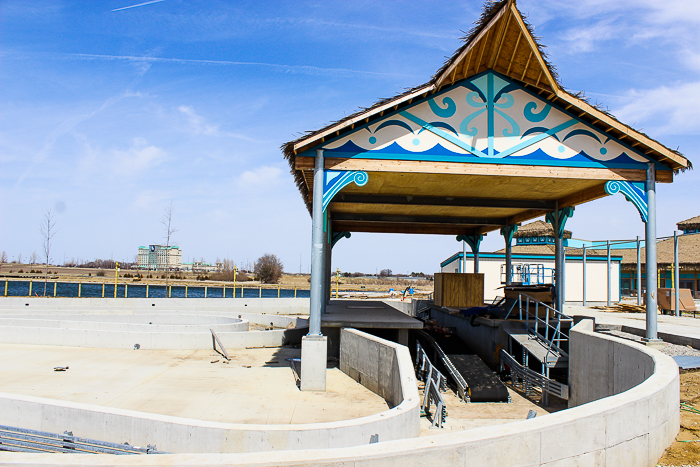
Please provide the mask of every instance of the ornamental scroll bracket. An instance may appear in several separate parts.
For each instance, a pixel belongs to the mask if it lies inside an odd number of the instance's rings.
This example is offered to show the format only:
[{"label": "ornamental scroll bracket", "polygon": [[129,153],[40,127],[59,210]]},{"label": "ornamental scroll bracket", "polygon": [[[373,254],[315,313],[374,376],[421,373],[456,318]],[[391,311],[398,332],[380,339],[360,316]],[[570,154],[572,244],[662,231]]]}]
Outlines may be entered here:
[{"label": "ornamental scroll bracket", "polygon": [[[562,239],[564,235],[565,225],[569,218],[573,217],[574,211],[574,207],[568,207],[559,210],[558,212],[559,222],[558,231],[559,232],[555,231],[555,236],[560,239]],[[546,222],[551,224],[555,229],[556,223],[556,219],[555,212],[550,212],[545,215]]]},{"label": "ornamental scroll bracket", "polygon": [[632,203],[637,209],[640,215],[642,221],[646,223],[648,218],[648,199],[644,182],[612,181],[608,181],[605,185],[605,192],[610,195],[618,193],[622,193],[628,201]]},{"label": "ornamental scroll bracket", "polygon": [[349,238],[351,237],[351,233],[346,231],[341,231],[343,232],[335,232],[332,234],[331,243],[331,248],[333,248],[338,241],[343,238]]},{"label": "ornamental scroll bracket", "polygon": [[323,201],[322,205],[324,213],[327,207],[335,195],[346,186],[353,182],[358,186],[364,186],[368,180],[368,174],[364,171],[339,171],[327,170],[324,174]]},{"label": "ornamental scroll bracket", "polygon": [[456,240],[460,242],[465,241],[469,245],[473,253],[478,253],[481,242],[486,234],[475,234],[477,233],[469,235],[457,235]]}]

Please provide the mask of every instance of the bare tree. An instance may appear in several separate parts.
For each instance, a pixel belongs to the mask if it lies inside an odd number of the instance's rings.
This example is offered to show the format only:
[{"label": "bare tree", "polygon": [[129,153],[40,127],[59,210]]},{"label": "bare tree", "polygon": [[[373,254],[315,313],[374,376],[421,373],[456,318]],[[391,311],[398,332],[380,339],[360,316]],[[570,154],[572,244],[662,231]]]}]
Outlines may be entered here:
[{"label": "bare tree", "polygon": [[34,265],[37,263],[38,257],[37,253],[35,250],[30,257],[30,264]]},{"label": "bare tree", "polygon": [[23,264],[22,261],[23,261],[22,256],[22,254],[20,253],[18,254],[17,263],[19,264]]},{"label": "bare tree", "polygon": [[166,290],[169,283],[169,276],[168,274],[170,266],[170,248],[173,235],[179,230],[174,228],[172,223],[173,217],[173,207],[172,202],[164,209],[164,213],[162,223],[165,229],[165,243],[166,251],[165,255],[166,261]]},{"label": "bare tree", "polygon": [[43,246],[42,244],[45,260],[45,274],[44,291],[43,295],[46,296],[46,291],[48,275],[48,271],[50,260],[51,241],[56,232],[54,216],[51,209],[47,209],[44,214],[44,219],[40,226],[40,231],[43,237]]},{"label": "bare tree", "polygon": [[268,253],[260,257],[255,263],[254,271],[261,282],[268,283],[277,283],[279,280],[283,272],[283,265],[280,259],[276,255]]},{"label": "bare tree", "polygon": [[7,252],[3,251],[2,252],[0,255],[0,264],[9,262],[8,261],[8,258],[6,253]]}]

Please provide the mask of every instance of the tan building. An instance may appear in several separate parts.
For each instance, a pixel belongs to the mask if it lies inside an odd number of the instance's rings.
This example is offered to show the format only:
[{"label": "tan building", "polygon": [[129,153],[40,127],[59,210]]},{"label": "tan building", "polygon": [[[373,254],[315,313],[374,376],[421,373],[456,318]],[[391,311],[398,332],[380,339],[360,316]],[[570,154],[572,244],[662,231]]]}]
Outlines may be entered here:
[{"label": "tan building", "polygon": [[139,269],[159,271],[176,271],[181,269],[182,261],[182,253],[178,246],[149,245],[149,247],[139,246],[137,257],[137,265]]},{"label": "tan building", "polygon": [[[678,237],[679,251],[679,287],[691,290],[695,298],[700,298],[700,215],[681,222],[677,224],[678,229],[684,233]],[[676,280],[673,276],[674,258],[674,238],[668,238],[657,243],[657,259],[659,288],[670,288],[674,286]],[[636,274],[637,252],[636,248],[614,250],[616,254],[623,255],[621,280],[623,289],[637,290]],[[645,270],[646,255],[645,248],[641,248],[641,259],[642,279],[643,283],[646,277]]]}]

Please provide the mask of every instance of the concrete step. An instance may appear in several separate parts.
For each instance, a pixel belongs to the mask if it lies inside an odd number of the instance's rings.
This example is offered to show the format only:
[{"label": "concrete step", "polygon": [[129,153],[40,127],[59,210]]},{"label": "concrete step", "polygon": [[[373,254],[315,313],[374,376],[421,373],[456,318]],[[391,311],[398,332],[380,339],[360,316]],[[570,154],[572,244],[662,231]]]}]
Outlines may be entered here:
[{"label": "concrete step", "polygon": [[512,328],[503,330],[514,340],[520,344],[528,353],[539,361],[544,363],[550,368],[568,368],[568,357],[561,355],[554,351],[549,352],[543,343],[530,334],[526,329]]}]

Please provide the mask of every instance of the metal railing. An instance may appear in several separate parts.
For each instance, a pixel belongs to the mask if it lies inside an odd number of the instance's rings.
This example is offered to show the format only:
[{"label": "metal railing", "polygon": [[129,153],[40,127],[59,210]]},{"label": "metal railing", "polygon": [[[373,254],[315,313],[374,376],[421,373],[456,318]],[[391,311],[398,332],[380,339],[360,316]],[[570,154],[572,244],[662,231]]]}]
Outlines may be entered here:
[{"label": "metal railing", "polygon": [[416,374],[419,381],[424,381],[424,396],[422,405],[422,409],[425,413],[429,413],[432,402],[436,405],[436,409],[433,415],[432,426],[436,426],[442,428],[444,421],[447,416],[447,410],[441,393],[447,390],[447,384],[445,376],[433,366],[425,351],[421,345],[417,341],[416,370]]},{"label": "metal railing", "polygon": [[165,452],[157,451],[156,446],[149,445],[145,448],[130,445],[126,443],[121,444],[101,441],[73,436],[71,432],[67,431],[62,434],[51,433],[8,426],[0,425],[0,451],[31,452],[40,452],[47,453],[51,452],[85,454],[104,454],[125,455],[148,454],[166,454]]},{"label": "metal railing", "polygon": [[[427,338],[431,340],[434,348],[438,356],[456,384],[458,394],[461,400],[465,402],[470,402],[470,391],[467,383],[451,361],[437,343],[432,338],[429,334],[420,332]],[[425,351],[421,347],[421,350]]]},{"label": "metal railing", "polygon": [[531,395],[533,387],[540,387],[543,391],[565,400],[569,399],[569,389],[568,385],[560,383],[519,364],[505,349],[500,349],[500,363],[502,371],[505,365],[509,368],[511,380],[514,386],[521,382],[523,391],[528,395]]},{"label": "metal railing", "polygon": [[[566,315],[526,294],[522,293],[518,297],[519,315],[519,319],[524,320],[526,329],[533,339],[538,340],[547,350],[543,364],[550,364],[549,356],[554,354],[557,358],[561,356],[568,357],[568,352],[562,349],[562,343],[568,342],[569,336],[562,329],[562,323],[573,323],[573,318]],[[540,317],[541,310],[544,318]],[[531,311],[534,307],[534,313]],[[539,331],[543,330],[544,334]]]}]

